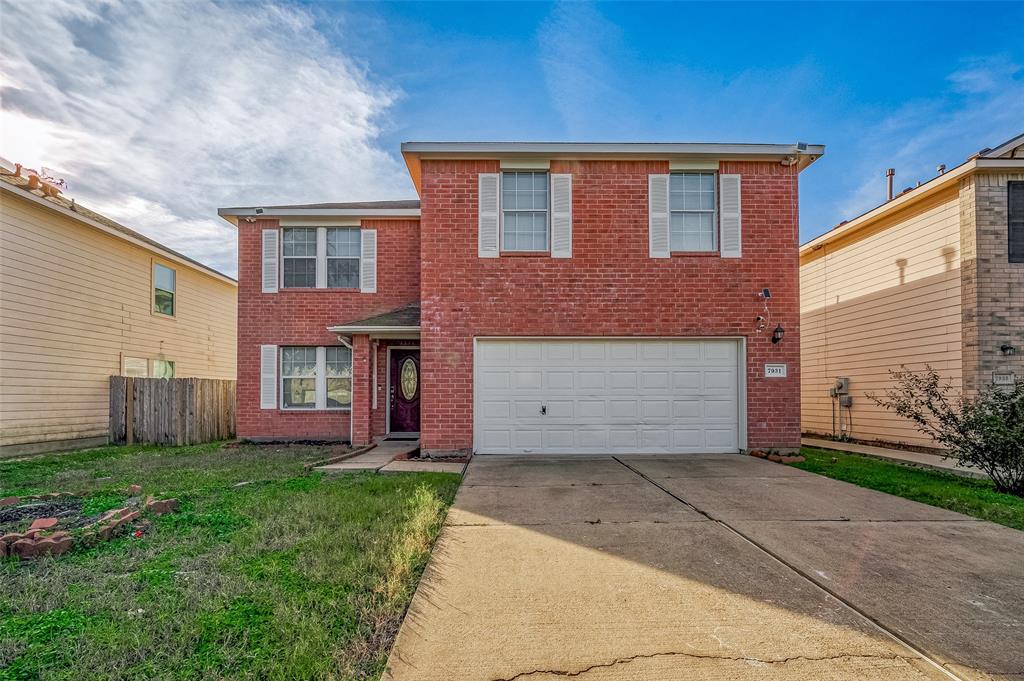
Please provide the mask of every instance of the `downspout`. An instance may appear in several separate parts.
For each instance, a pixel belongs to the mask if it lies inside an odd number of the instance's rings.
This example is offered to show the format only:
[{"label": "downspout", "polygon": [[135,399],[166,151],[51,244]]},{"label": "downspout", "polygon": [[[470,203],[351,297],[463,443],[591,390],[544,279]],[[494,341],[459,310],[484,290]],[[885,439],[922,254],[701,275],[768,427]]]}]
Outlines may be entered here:
[{"label": "downspout", "polygon": [[[353,375],[351,383],[352,387],[352,403],[349,410],[350,416],[350,447],[352,444],[354,429],[354,390],[356,382]],[[354,351],[350,337],[347,337],[341,334],[336,334],[338,341],[345,347],[349,349],[352,354],[354,361]]]}]

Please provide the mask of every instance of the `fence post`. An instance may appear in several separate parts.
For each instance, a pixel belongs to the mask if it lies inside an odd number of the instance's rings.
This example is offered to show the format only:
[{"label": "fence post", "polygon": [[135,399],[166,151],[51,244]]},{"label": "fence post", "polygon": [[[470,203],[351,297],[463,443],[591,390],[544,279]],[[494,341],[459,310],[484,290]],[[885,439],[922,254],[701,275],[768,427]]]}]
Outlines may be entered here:
[{"label": "fence post", "polygon": [[125,385],[125,441],[128,446],[134,443],[134,379],[130,376],[126,378]]}]

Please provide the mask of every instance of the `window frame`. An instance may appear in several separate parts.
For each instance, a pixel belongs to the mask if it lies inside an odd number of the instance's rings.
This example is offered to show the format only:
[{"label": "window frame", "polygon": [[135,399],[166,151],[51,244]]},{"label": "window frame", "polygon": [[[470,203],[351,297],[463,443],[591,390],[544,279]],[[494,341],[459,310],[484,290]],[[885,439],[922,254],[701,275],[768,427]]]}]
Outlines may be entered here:
[{"label": "window frame", "polygon": [[[1024,205],[1024,180],[1009,180],[1007,184],[1007,261],[1011,264],[1024,264],[1024,210],[1017,216],[1012,214],[1012,195],[1018,191],[1021,195],[1020,202]],[[1015,221],[1020,232],[1018,239],[1020,251],[1015,253],[1012,249]]]},{"label": "window frame", "polygon": [[[176,269],[154,259],[151,264],[151,313],[166,318],[175,318],[177,311],[177,296],[176,292],[177,282],[177,274]],[[171,272],[173,290],[169,291],[164,288],[158,287],[157,282],[157,269],[158,267]],[[171,297],[171,312],[169,313],[160,310],[157,305],[157,291],[165,293],[169,293]]]},{"label": "window frame", "polygon": [[[719,171],[709,169],[679,169],[670,171],[669,176],[668,208],[669,228],[669,253],[684,255],[711,255],[720,254],[721,249],[720,226],[720,194]],[[695,175],[700,176],[709,175],[712,179],[713,203],[712,209],[672,209],[672,175]],[[711,249],[674,249],[673,238],[672,216],[677,213],[682,214],[711,214],[712,228],[711,227],[712,245]]]},{"label": "window frame", "polygon": [[[152,358],[149,363],[149,373],[151,377],[169,379],[177,377],[176,370],[176,361],[159,358]],[[159,362],[170,366],[171,372],[170,376],[157,375],[157,367]]]},{"label": "window frame", "polygon": [[[280,276],[279,289],[294,289],[299,290],[317,288],[319,268],[319,238],[317,226],[293,226],[281,227],[280,244]],[[312,286],[300,286],[286,285],[286,270],[285,263],[289,260],[310,260],[314,261],[314,277]],[[306,255],[298,256],[285,254],[286,234],[293,230],[307,230],[313,233],[314,254],[312,256]]]},{"label": "window frame", "polygon": [[[551,248],[551,173],[549,169],[543,168],[532,169],[528,168],[517,168],[499,170],[499,185],[498,189],[499,205],[499,255],[513,255],[550,254]],[[505,238],[505,211],[517,213],[536,213],[542,211],[532,208],[528,209],[522,208],[507,209],[504,202],[505,178],[507,174],[528,174],[532,175],[541,174],[545,175],[545,184],[546,202],[543,211],[545,219],[545,247],[541,249],[514,249],[506,247]]]},{"label": "window frame", "polygon": [[[362,257],[362,231],[360,227],[331,226],[323,228],[325,232],[324,242],[325,246],[323,257],[324,279],[325,288],[340,290],[357,290],[361,288]],[[330,256],[329,251],[330,235],[332,231],[341,231],[356,232],[358,237],[357,256]],[[331,286],[329,264],[331,260],[355,260],[357,264],[355,283],[351,286]],[[318,253],[318,266],[320,257]]]},{"label": "window frame", "polygon": [[[321,226],[296,224],[280,227],[279,252],[279,290],[300,290],[327,289],[345,291],[359,291],[361,287],[363,258],[362,253],[363,231],[361,225],[325,225]],[[342,230],[358,232],[359,249],[357,256],[328,256],[329,244],[328,238],[330,230]],[[314,260],[314,277],[312,286],[293,286],[285,284],[285,260],[304,260]],[[314,235],[314,255],[285,255],[285,233],[290,230],[311,230]],[[328,265],[330,260],[355,260],[357,264],[356,279],[353,286],[330,286]]]},{"label": "window frame", "polygon": [[[351,398],[354,381],[352,374],[352,368],[353,360],[351,350],[349,352],[349,360],[350,402],[348,406],[332,407],[327,405],[327,348],[344,347],[340,346],[283,345],[278,347],[278,356],[277,363],[279,376],[278,383],[279,393],[278,408],[283,411],[305,412],[322,411],[330,411],[339,412],[352,411]],[[312,376],[285,375],[284,359],[285,350],[297,348],[312,349],[315,353],[314,371]],[[310,379],[314,379],[314,388],[315,394],[313,406],[286,406],[285,401],[285,380],[290,379]]]}]

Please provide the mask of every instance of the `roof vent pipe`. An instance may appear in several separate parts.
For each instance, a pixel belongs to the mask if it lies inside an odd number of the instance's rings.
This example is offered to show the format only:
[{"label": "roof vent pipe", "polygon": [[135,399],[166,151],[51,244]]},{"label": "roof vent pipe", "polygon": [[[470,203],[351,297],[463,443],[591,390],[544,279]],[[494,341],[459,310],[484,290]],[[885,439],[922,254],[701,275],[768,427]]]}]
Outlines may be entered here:
[{"label": "roof vent pipe", "polygon": [[946,171],[946,165],[944,164],[939,164],[936,168],[936,170],[939,175],[943,175]]},{"label": "roof vent pipe", "polygon": [[887,201],[891,201],[893,198],[893,187],[895,172],[896,172],[894,168],[890,168],[886,170],[887,184]]}]

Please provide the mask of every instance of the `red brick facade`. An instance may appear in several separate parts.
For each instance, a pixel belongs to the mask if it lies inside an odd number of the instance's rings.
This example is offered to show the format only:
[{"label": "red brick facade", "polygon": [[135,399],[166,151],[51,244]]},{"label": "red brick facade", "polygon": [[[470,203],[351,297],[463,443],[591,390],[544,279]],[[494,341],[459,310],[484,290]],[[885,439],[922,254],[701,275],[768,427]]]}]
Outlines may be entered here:
[{"label": "red brick facade", "polygon": [[[349,439],[350,415],[348,411],[295,411],[260,409],[260,344],[326,346],[339,345],[337,337],[327,331],[328,327],[388,311],[419,298],[419,228],[417,220],[362,220],[361,227],[378,231],[377,293],[362,293],[357,290],[320,289],[284,289],[272,294],[261,293],[261,231],[280,227],[278,220],[258,219],[254,222],[238,221],[239,240],[237,434],[244,438],[289,439]],[[355,401],[366,403],[366,385],[354,386]],[[367,374],[355,372],[360,355],[357,351],[353,356],[353,383]]]},{"label": "red brick facade", "polygon": [[[798,170],[776,162],[722,162],[719,171],[742,175],[742,259],[723,259],[716,254],[677,254],[665,259],[651,259],[648,242],[648,174],[669,172],[668,161],[552,161],[551,172],[573,174],[572,259],[554,259],[547,256],[478,258],[478,173],[499,171],[498,160],[422,160],[420,220],[364,220],[362,225],[378,229],[378,294],[326,289],[288,290],[266,295],[260,292],[261,230],[278,227],[276,219],[239,223],[238,432],[241,437],[274,438],[347,439],[362,443],[386,432],[388,344],[421,345],[421,440],[425,450],[469,450],[473,443],[473,338],[480,336],[726,336],[747,338],[747,446],[751,448],[790,448],[799,446]],[[364,335],[353,336],[353,412],[349,412],[260,410],[259,405],[259,345],[338,345],[327,327],[382,313],[414,300],[422,301],[420,341],[373,340]],[[771,344],[771,327],[757,334],[755,319],[763,310],[757,292],[770,287],[772,320],[786,328],[783,342]],[[788,364],[788,378],[765,380],[762,369],[766,362]],[[377,409],[372,408],[373,390],[377,390]]]},{"label": "red brick facade", "polygon": [[[424,449],[457,450],[472,448],[473,337],[478,336],[747,336],[748,447],[798,447],[799,441],[798,193],[796,168],[768,162],[722,163],[720,171],[742,174],[743,258],[722,260],[717,254],[681,255],[662,260],[648,257],[648,174],[669,172],[668,162],[632,161],[552,162],[551,172],[573,174],[573,258],[556,260],[546,256],[484,259],[477,256],[478,173],[499,171],[498,161],[423,161],[421,210],[422,382],[422,444]],[[770,332],[755,334],[755,317],[763,311],[757,292],[766,287],[772,289],[772,319],[786,327],[784,342],[773,346]],[[787,362],[788,378],[766,380],[762,377],[764,362]]]}]

